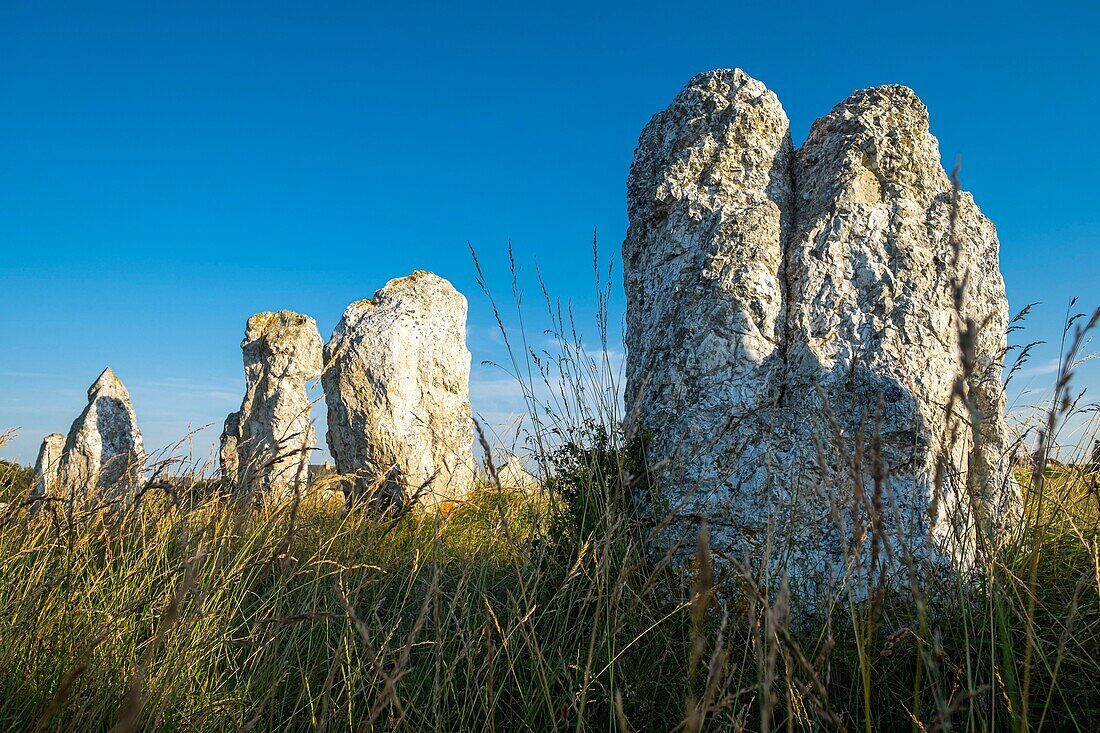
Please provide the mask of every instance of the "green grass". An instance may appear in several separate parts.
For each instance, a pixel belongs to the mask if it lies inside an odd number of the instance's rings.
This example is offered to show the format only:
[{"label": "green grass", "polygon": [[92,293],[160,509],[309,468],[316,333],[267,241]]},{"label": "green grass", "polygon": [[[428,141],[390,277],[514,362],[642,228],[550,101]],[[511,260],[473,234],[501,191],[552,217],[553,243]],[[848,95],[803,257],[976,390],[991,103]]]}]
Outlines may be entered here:
[{"label": "green grass", "polygon": [[[705,532],[682,576],[646,552],[648,530],[625,497],[645,472],[633,444],[624,449],[613,371],[605,353],[590,359],[556,303],[547,298],[557,352],[533,352],[519,333],[509,368],[523,386],[531,422],[530,445],[550,478],[547,495],[507,491],[488,482],[467,501],[389,521],[313,497],[300,504],[245,508],[200,481],[175,498],[153,489],[135,510],[67,516],[57,502],[31,516],[25,505],[28,474],[14,466],[0,471],[0,604],[0,729],[64,731],[279,731],[288,730],[507,731],[1100,730],[1100,474],[1090,466],[1050,461],[1059,425],[1085,408],[1062,399],[1075,358],[1065,359],[1050,410],[1040,414],[1040,470],[1018,470],[1025,501],[1022,519],[965,582],[932,583],[903,592],[878,589],[865,600],[807,615],[786,593],[711,557]],[[597,326],[606,345],[606,309]],[[596,281],[605,306],[608,283]]]},{"label": "green grass", "polygon": [[[716,604],[707,592],[651,566],[641,549],[639,529],[608,511],[581,534],[560,530],[552,537],[539,532],[549,506],[533,497],[486,488],[471,501],[437,513],[385,523],[323,502],[254,512],[217,497],[183,508],[153,496],[139,514],[86,516],[71,529],[42,512],[31,522],[24,513],[8,515],[0,531],[0,725],[8,729],[83,730],[129,729],[170,730],[574,730],[773,729],[862,728],[893,730],[921,726],[975,730],[1012,728],[1026,637],[1034,636],[1028,725],[1053,730],[1095,730],[1100,723],[1100,619],[1096,474],[1068,466],[1050,472],[1042,514],[998,565],[998,587],[977,587],[966,597],[937,599],[923,626],[911,603],[887,601],[869,636],[842,612],[796,629],[785,623],[781,597]],[[1040,555],[1032,623],[1028,621],[1027,569],[1033,551]],[[868,699],[861,681],[865,665],[872,673]]]}]

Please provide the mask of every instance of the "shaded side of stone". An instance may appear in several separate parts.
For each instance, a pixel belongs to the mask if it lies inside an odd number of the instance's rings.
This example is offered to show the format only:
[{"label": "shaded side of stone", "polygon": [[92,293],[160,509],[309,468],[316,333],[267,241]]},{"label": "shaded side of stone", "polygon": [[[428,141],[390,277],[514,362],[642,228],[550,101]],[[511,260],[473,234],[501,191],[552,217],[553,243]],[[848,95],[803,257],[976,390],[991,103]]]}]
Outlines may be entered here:
[{"label": "shaded side of stone", "polygon": [[145,458],[143,441],[131,400],[126,388],[111,369],[107,368],[90,388],[88,394],[88,405],[74,422],[66,438],[59,471],[61,490],[66,496],[80,501],[94,497],[107,501],[128,498],[141,484]]},{"label": "shaded side of stone", "polygon": [[236,411],[228,414],[224,422],[219,444],[219,465],[220,477],[225,481],[233,483],[239,479],[239,457],[238,453],[240,436],[240,412]]}]

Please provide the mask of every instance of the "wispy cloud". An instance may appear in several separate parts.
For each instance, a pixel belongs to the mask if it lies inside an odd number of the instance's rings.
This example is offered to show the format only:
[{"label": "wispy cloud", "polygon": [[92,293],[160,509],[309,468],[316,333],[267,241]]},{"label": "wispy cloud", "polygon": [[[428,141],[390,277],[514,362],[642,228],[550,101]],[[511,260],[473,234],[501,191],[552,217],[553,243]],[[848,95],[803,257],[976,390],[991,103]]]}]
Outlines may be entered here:
[{"label": "wispy cloud", "polygon": [[1020,379],[1026,379],[1050,375],[1058,372],[1061,362],[1059,358],[1052,358],[1023,368],[1017,373]]}]

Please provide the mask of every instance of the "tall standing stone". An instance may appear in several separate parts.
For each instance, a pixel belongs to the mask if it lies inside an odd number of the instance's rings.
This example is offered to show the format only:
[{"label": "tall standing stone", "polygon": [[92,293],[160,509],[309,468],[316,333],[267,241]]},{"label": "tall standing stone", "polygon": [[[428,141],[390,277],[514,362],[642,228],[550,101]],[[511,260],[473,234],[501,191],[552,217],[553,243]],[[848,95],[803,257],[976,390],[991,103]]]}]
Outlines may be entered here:
[{"label": "tall standing stone", "polygon": [[145,458],[143,441],[129,394],[122,382],[108,366],[88,390],[88,405],[74,422],[65,441],[59,470],[61,491],[65,496],[80,499],[95,497],[107,500],[124,499],[140,487]]},{"label": "tall standing stone", "polygon": [[227,418],[220,451],[223,476],[230,478],[235,475],[238,489],[246,495],[254,497],[285,497],[305,488],[308,478],[309,459],[316,442],[316,434],[311,418],[307,382],[318,377],[321,371],[322,342],[314,319],[287,310],[254,314],[248,319],[242,347],[246,382],[246,393],[240,410]]},{"label": "tall standing stone", "polygon": [[[1009,313],[999,266],[997,233],[966,192],[955,203],[952,183],[942,167],[937,140],[929,132],[928,111],[910,88],[890,85],[857,91],[814,124],[795,161],[797,223],[787,246],[791,284],[788,359],[790,405],[799,413],[819,416],[827,404],[839,429],[847,436],[877,434],[879,455],[896,508],[886,525],[895,548],[924,543],[929,532],[936,548],[957,559],[968,560],[973,551],[976,520],[971,506],[985,506],[994,517],[1011,489],[1008,483],[1001,375]],[[837,468],[825,483],[852,483],[856,477],[845,474],[843,456],[834,454],[828,464]],[[978,435],[969,434],[969,400],[976,410]],[[959,400],[951,395],[960,378],[966,394]],[[965,349],[974,366],[962,368],[961,349]]]},{"label": "tall standing stone", "polygon": [[691,547],[700,518],[708,519],[716,543],[736,547],[740,534],[763,525],[766,499],[747,501],[737,493],[756,491],[768,473],[768,444],[784,375],[782,348],[785,325],[782,241],[789,224],[792,193],[790,173],[792,149],[787,118],[774,93],[740,70],[721,70],[696,76],[643,130],[631,168],[628,187],[629,230],[623,247],[627,316],[626,410],[634,425],[652,435],[647,453],[660,468],[656,506],[676,508],[663,540]]},{"label": "tall standing stone", "polygon": [[[902,557],[923,556],[925,548],[964,562],[974,547],[972,507],[1001,505],[1010,491],[1005,473],[1003,403],[999,379],[1007,314],[993,228],[964,193],[951,237],[952,186],[941,166],[925,109],[909,89],[895,86],[859,91],[815,124],[803,149],[792,153],[785,116],[773,93],[737,69],[700,74],[642,132],[628,184],[629,230],[623,249],[628,312],[627,407],[633,429],[652,435],[647,454],[657,473],[656,504],[671,517],[659,541],[681,559],[691,553],[698,525],[707,521],[713,547],[725,557],[749,557],[769,572],[786,572],[797,580],[837,578],[851,557],[864,557],[868,513],[889,517],[875,527],[895,552],[891,571],[903,573]],[[978,423],[972,433],[958,429],[960,403],[951,396],[959,377]]]},{"label": "tall standing stone", "polygon": [[34,468],[34,483],[31,488],[30,499],[40,499],[54,494],[57,488],[60,470],[60,464],[65,442],[65,436],[59,433],[52,433],[43,439]]},{"label": "tall standing stone", "polygon": [[471,408],[468,395],[470,355],[465,342],[466,300],[448,281],[428,272],[418,271],[407,277],[392,280],[371,299],[349,304],[325,349],[325,371],[322,377],[328,410],[328,442],[338,473],[355,477],[344,485],[349,504],[364,499],[386,507],[405,506],[414,501],[428,504],[466,494],[473,479]]}]

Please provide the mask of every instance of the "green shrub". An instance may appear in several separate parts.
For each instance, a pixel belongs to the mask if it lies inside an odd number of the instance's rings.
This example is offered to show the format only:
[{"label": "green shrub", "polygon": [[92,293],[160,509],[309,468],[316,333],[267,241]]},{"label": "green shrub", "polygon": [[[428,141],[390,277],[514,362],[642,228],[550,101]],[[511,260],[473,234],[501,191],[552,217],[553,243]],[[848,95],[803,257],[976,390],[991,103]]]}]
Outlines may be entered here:
[{"label": "green shrub", "polygon": [[10,502],[17,501],[25,501],[29,493],[34,480],[34,470],[30,467],[25,467],[13,462],[0,460],[0,501]]}]

